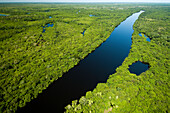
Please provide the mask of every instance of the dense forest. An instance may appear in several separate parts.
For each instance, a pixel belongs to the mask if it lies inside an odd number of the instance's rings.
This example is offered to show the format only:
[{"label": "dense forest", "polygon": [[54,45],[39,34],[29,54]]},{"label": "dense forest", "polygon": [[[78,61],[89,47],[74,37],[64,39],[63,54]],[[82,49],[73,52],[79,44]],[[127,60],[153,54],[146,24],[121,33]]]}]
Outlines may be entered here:
[{"label": "dense forest", "polygon": [[[50,84],[76,65],[103,42],[107,39],[116,26],[117,26],[130,15],[141,10],[145,10],[145,13],[142,14],[136,22],[134,26],[135,31],[132,37],[132,46],[130,53],[121,66],[117,68],[116,73],[110,76],[106,83],[99,83],[93,91],[88,92],[78,100],[72,101],[72,104],[66,106],[66,112],[104,112],[106,113],[110,111],[115,112],[168,112],[169,96],[169,76],[168,76],[170,64],[169,59],[170,57],[168,53],[169,49],[169,22],[170,24],[169,14],[170,6],[166,4],[25,4],[19,3],[21,4],[0,4],[0,14],[6,14],[6,16],[0,16],[0,88],[0,112],[6,113],[15,112],[18,107],[23,107],[40,93],[50,85]],[[129,72],[129,65],[137,61],[149,63],[150,69],[138,76]],[[147,42],[145,38],[138,35],[140,32],[151,38],[151,42]]]},{"label": "dense forest", "polygon": [[[8,16],[0,16],[0,46],[0,56],[1,54],[0,63],[0,112],[12,112],[16,111],[17,107],[21,107],[25,106],[26,102],[29,102],[45,89],[49,86],[49,84],[56,80],[69,70],[71,68],[78,64],[78,62],[90,53],[104,41],[108,38],[113,29],[129,16],[133,13],[138,11],[138,9],[129,8],[125,7],[126,10],[120,10],[119,6],[115,6],[109,5],[103,6],[102,4],[96,5],[59,4],[0,4],[0,14],[5,14]],[[85,31],[83,36],[82,31]],[[90,15],[96,15],[91,17]]]},{"label": "dense forest", "polygon": [[[126,112],[135,113],[153,112],[158,113],[168,113],[169,111],[170,98],[169,97],[169,86],[170,86],[169,82],[170,78],[169,74],[170,60],[170,53],[169,55],[170,49],[170,11],[169,13],[170,7],[168,6],[163,6],[148,6],[144,8],[145,11],[134,24],[134,32],[132,38],[132,44],[130,52],[128,56],[124,61],[122,65],[116,69],[116,73],[112,74],[109,78],[106,83],[99,83],[96,88],[92,91],[87,92],[85,96],[83,96],[78,100],[72,101],[72,104],[65,107],[68,110],[65,112],[85,112],[89,111],[91,113],[103,113],[101,112],[107,113],[111,111],[115,113],[128,113]],[[149,64],[150,69],[137,76],[132,73],[130,73],[128,69],[130,65],[137,61],[145,62]],[[146,38],[138,35],[140,33],[144,34],[151,38],[151,42],[146,41]]]}]

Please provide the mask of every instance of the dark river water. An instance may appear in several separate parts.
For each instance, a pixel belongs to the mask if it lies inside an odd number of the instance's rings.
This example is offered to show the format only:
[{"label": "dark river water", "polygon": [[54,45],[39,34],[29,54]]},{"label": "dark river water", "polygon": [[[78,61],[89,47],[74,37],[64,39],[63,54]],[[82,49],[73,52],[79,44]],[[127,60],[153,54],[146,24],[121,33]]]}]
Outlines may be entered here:
[{"label": "dark river water", "polygon": [[78,99],[86,93],[87,91],[92,90],[96,87],[97,83],[101,83],[106,82],[107,79],[109,75],[115,73],[115,69],[122,64],[122,63],[126,57],[127,57],[130,50],[132,41],[131,38],[133,31],[134,33],[133,26],[134,22],[138,19],[139,16],[143,11],[136,13],[129,17],[124,21],[117,27],[114,30],[111,34],[109,38],[103,43],[102,43],[100,47],[96,48],[96,50],[90,54],[76,66],[74,68],[70,69],[68,73],[65,74],[60,78],[56,81],[51,84],[47,89],[42,92],[44,93],[39,94],[37,98],[28,103],[27,104],[26,106],[22,108],[17,111],[19,113],[63,113],[64,111],[64,107],[68,105],[69,104],[71,104],[72,100]]}]

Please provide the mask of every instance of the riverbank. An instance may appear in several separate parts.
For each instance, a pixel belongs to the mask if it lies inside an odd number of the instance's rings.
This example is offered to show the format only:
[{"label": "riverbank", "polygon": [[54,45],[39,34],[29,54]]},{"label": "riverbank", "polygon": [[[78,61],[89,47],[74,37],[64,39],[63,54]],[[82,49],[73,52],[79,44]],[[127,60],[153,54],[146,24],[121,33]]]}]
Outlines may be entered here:
[{"label": "riverbank", "polygon": [[[135,112],[133,113],[140,112],[168,112],[168,105],[169,99],[168,95],[169,89],[169,78],[168,71],[169,59],[170,57],[168,53],[169,49],[167,48],[169,47],[167,38],[161,39],[165,37],[169,36],[169,26],[166,26],[166,23],[169,23],[169,20],[164,21],[159,18],[169,17],[167,15],[168,8],[164,7],[163,9],[161,6],[157,9],[152,6],[152,8],[145,8],[145,13],[141,15],[134,25],[134,32],[132,38],[132,44],[130,52],[128,56],[124,61],[122,65],[116,69],[116,73],[111,75],[110,76],[106,83],[102,83],[98,84],[96,88],[92,91],[87,92],[85,96],[83,96],[78,100],[72,101],[72,103],[66,107],[66,113],[69,112],[104,112],[106,113],[110,111],[118,113],[127,112]],[[150,69],[143,73],[138,76],[129,72],[128,67],[137,61],[140,61],[150,63]],[[147,42],[145,38],[142,38],[138,35],[141,31],[153,39],[151,42]],[[162,35],[159,36],[151,35],[151,31],[155,35],[160,27],[164,28],[164,30],[158,32]],[[148,18],[156,20],[153,21],[146,21]],[[165,13],[160,13],[163,11]],[[162,16],[158,15],[161,14]],[[155,26],[153,27],[150,26]]]},{"label": "riverbank", "polygon": [[[25,106],[27,102],[29,102],[45,89],[53,82],[59,78],[70,69],[77,65],[79,61],[83,59],[104,41],[106,40],[112,31],[115,27],[117,25],[127,17],[139,9],[129,9],[121,11],[114,10],[110,10],[109,6],[104,9],[99,8],[99,10],[89,9],[81,9],[81,13],[76,16],[77,6],[73,6],[65,5],[71,9],[68,9],[63,6],[58,6],[56,3],[55,6],[56,10],[48,8],[46,4],[44,4],[44,7],[35,4],[29,6],[27,10],[33,9],[28,16],[28,14],[24,13],[29,11],[21,10],[11,10],[11,7],[7,7],[4,9],[12,15],[4,18],[0,18],[2,22],[0,24],[1,40],[0,44],[2,49],[1,54],[1,68],[0,72],[1,74],[0,87],[1,85],[0,94],[0,100],[2,100],[0,106],[2,112],[10,112],[16,111],[17,108]],[[44,33],[42,27],[47,23],[54,23],[54,27],[47,27]],[[15,4],[14,9],[21,9],[25,6],[22,6]],[[94,12],[92,13],[99,16],[97,17],[89,17],[89,12]],[[81,33],[81,32],[83,29],[87,29],[84,38]],[[51,14],[53,18],[48,19]],[[51,11],[46,12],[47,8]],[[89,6],[83,5],[84,8]],[[66,25],[65,22],[70,22]]]},{"label": "riverbank", "polygon": [[[86,91],[93,90],[99,82],[106,82],[108,77],[111,73],[114,73],[116,68],[122,64],[123,60],[127,57],[130,50],[131,42],[131,38],[133,31],[132,27],[135,21],[142,12],[143,11],[141,11],[130,16],[117,27],[113,31],[107,40],[98,47],[94,52],[90,54],[84,59],[80,61],[79,65],[78,65],[71,69],[66,73],[59,79],[52,84],[43,93],[34,100],[27,105],[26,107],[21,110],[18,111],[21,112],[41,112],[52,112],[63,113],[65,105],[69,104],[71,99],[72,100],[77,99],[84,95]],[[124,34],[121,33],[124,32]],[[121,54],[120,52],[121,49]]]}]

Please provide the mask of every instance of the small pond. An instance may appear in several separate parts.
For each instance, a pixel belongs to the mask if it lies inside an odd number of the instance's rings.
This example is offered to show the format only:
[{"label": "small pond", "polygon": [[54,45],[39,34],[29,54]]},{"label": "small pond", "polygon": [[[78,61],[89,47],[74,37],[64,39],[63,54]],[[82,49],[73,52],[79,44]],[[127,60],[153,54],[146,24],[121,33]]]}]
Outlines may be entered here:
[{"label": "small pond", "polygon": [[9,16],[5,14],[4,14],[0,14],[0,16]]},{"label": "small pond", "polygon": [[75,13],[77,14],[82,11],[79,10],[79,11]]},{"label": "small pond", "polygon": [[49,23],[44,26],[43,27],[43,33],[47,30],[44,28],[49,27],[53,27],[54,24],[53,23],[51,24]]},{"label": "small pond", "polygon": [[50,15],[49,18],[52,18]]},{"label": "small pond", "polygon": [[80,34],[83,34],[84,37],[84,34],[86,30],[86,29]]},{"label": "small pond", "polygon": [[137,76],[141,74],[143,72],[144,72],[149,69],[149,64],[145,63],[140,62],[142,61],[138,61],[129,66],[129,69],[130,73],[133,73],[137,75]]},{"label": "small pond", "polygon": [[143,37],[142,36],[143,34],[146,39],[146,41],[150,42],[151,41],[150,38],[145,35],[146,34],[139,33],[139,36]]},{"label": "small pond", "polygon": [[130,16],[117,27],[116,27],[107,40],[103,43],[91,53],[84,59],[80,61],[78,65],[71,69],[60,78],[54,82],[36,98],[30,102],[24,107],[18,110],[18,113],[64,113],[64,107],[71,103],[73,99],[74,100],[78,99],[82,96],[85,95],[87,91],[91,91],[95,88],[98,83],[105,83],[110,75],[116,72],[116,68],[120,66],[124,60],[128,55],[131,47],[132,42],[131,38],[134,31],[133,29],[133,25],[143,11],[141,11]]},{"label": "small pond", "polygon": [[49,12],[49,10],[45,10],[44,12]]},{"label": "small pond", "polygon": [[96,15],[91,15],[91,14],[88,16],[93,17]]}]

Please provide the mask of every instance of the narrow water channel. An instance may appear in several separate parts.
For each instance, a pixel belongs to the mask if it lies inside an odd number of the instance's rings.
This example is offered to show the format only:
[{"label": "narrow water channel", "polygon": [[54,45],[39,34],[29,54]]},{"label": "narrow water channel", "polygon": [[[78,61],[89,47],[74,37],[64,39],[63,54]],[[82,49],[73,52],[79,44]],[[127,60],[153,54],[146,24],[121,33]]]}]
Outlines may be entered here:
[{"label": "narrow water channel", "polygon": [[143,37],[142,36],[143,34],[146,39],[146,41],[150,42],[152,40],[144,34],[140,33],[139,32],[139,36]]},{"label": "narrow water channel", "polygon": [[64,74],[63,77],[60,78],[49,86],[46,90],[43,91],[43,93],[39,94],[37,98],[33,100],[24,107],[18,110],[17,112],[20,113],[63,113],[64,111],[64,107],[69,104],[70,104],[72,100],[78,99],[86,93],[87,91],[92,90],[96,87],[97,83],[106,82],[107,79],[109,75],[115,73],[115,69],[122,64],[122,63],[129,53],[132,41],[131,40],[132,33],[134,32],[133,27],[134,22],[138,19],[139,16],[143,11],[136,13],[129,17],[124,21],[116,28],[114,30],[106,41],[92,53],[87,56],[84,60],[80,61],[79,65],[75,66],[74,68],[70,69],[68,73]]},{"label": "narrow water channel", "polygon": [[0,16],[9,16],[5,14],[4,14],[0,14]]}]

